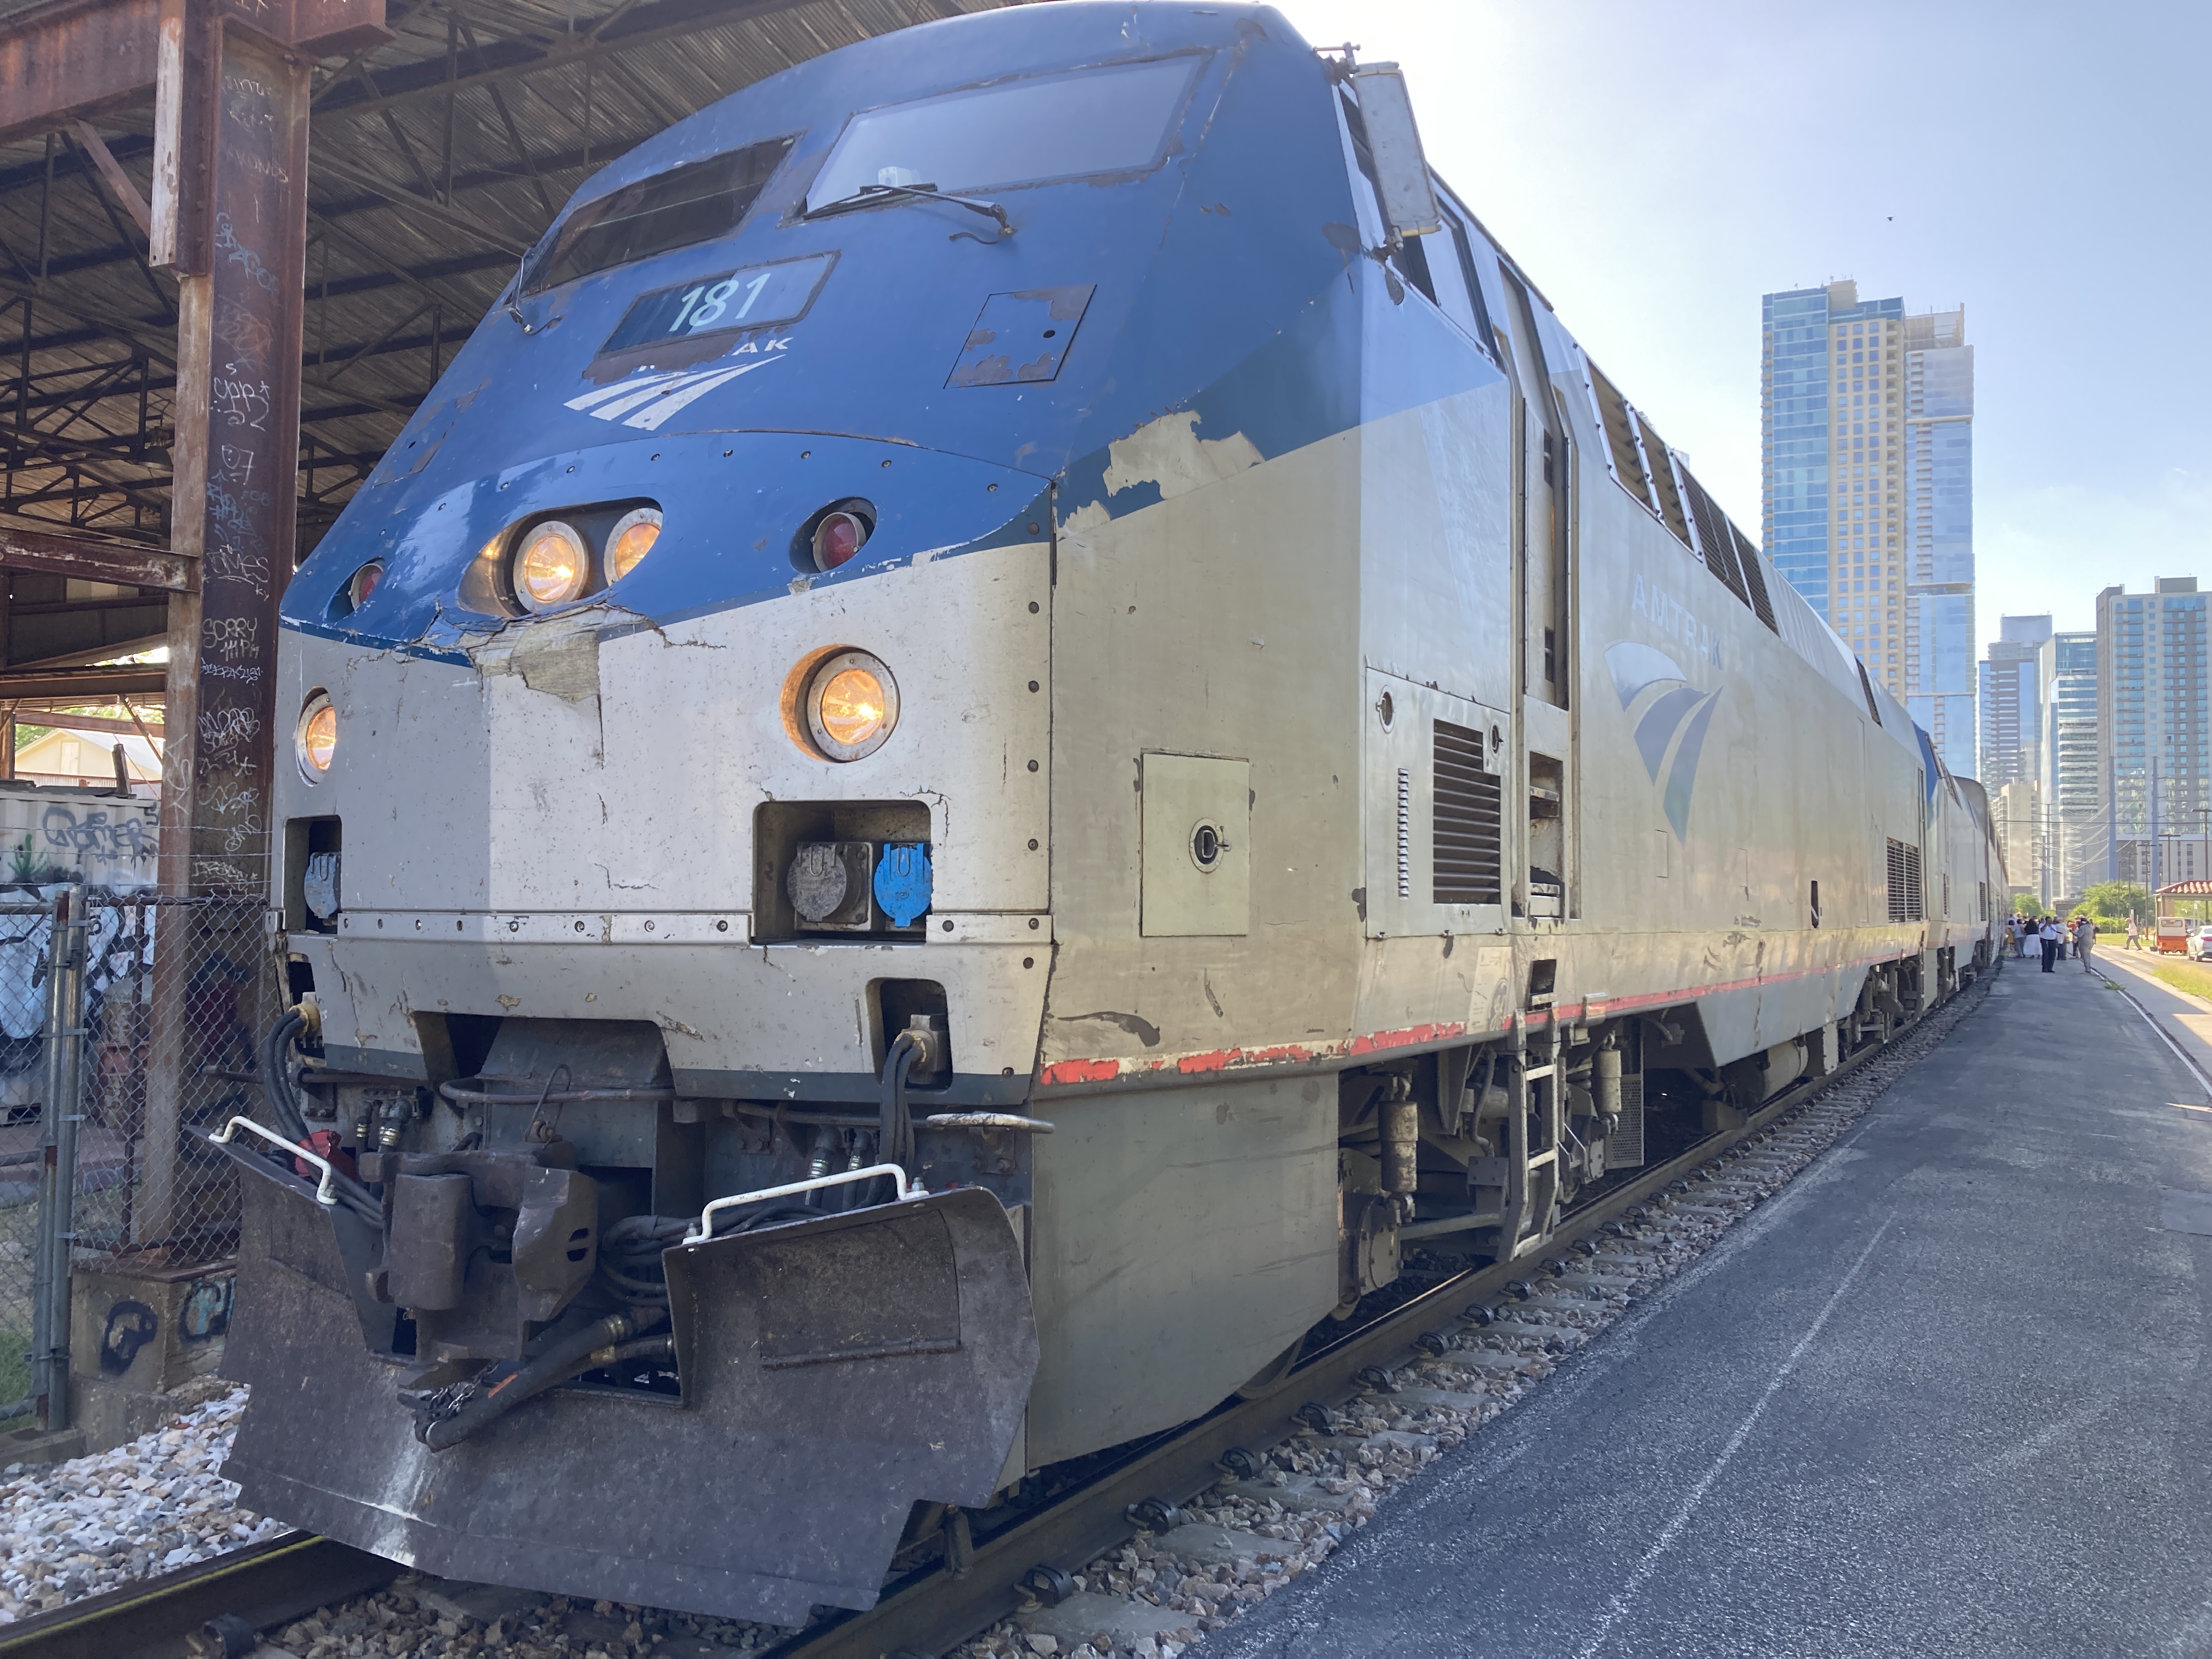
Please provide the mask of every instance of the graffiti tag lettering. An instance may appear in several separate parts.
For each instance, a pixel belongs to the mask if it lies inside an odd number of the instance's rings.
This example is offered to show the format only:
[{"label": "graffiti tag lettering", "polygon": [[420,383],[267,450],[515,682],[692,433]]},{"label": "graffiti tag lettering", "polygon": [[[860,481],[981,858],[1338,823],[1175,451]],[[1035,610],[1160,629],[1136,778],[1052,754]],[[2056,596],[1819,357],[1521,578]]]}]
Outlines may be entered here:
[{"label": "graffiti tag lettering", "polygon": [[248,617],[205,617],[203,621],[203,650],[207,655],[234,663],[258,654],[258,619]]},{"label": "graffiti tag lettering", "polygon": [[222,768],[243,767],[247,758],[246,750],[261,729],[261,720],[252,709],[241,708],[219,708],[204,711],[198,720],[203,763]]},{"label": "graffiti tag lettering", "polygon": [[243,554],[226,542],[207,550],[204,571],[208,580],[239,583],[259,596],[267,595],[270,575],[269,562],[264,556]]},{"label": "graffiti tag lettering", "polygon": [[48,844],[84,855],[106,860],[150,858],[155,854],[155,841],[143,820],[128,817],[112,823],[105,812],[92,812],[81,820],[72,809],[57,805],[46,808],[40,820],[40,829]]},{"label": "graffiti tag lettering", "polygon": [[[215,377],[210,383],[210,412],[228,422],[231,427],[266,430],[266,422],[270,408],[269,383],[225,375]],[[236,372],[238,364],[226,364],[226,368]]]},{"label": "graffiti tag lettering", "polygon": [[276,275],[264,264],[258,252],[239,241],[231,216],[226,212],[216,215],[216,249],[227,256],[228,262],[239,264],[250,278],[266,291],[274,292],[277,285]]}]

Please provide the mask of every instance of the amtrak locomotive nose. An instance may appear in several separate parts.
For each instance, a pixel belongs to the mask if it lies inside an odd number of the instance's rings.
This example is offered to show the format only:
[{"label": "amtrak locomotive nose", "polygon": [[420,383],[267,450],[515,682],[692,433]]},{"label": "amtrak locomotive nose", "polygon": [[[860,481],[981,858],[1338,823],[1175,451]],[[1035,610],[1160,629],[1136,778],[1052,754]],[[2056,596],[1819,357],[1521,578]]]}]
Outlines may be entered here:
[{"label": "amtrak locomotive nose", "polygon": [[1395,71],[1317,54],[1263,6],[1066,3],[960,17],[843,49],[744,90],[641,145],[578,191],[287,592],[276,701],[294,740],[277,790],[283,942],[301,1002],[264,1050],[271,1121],[232,1130],[247,1200],[229,1364],[253,1391],[227,1472],[254,1509],[441,1574],[786,1623],[873,1602],[892,1562],[956,1554],[969,1510],[1011,1514],[1050,1466],[1164,1430],[1287,1376],[1310,1331],[1393,1286],[1404,1266],[1531,1254],[1579,1190],[1741,1114],[1947,994],[1986,958],[1993,861],[1978,790],[1951,778],[1426,167]]},{"label": "amtrak locomotive nose", "polygon": [[[1039,1122],[1027,1116],[1054,942],[1049,885],[1054,484],[1073,457],[1196,389],[1343,267],[1324,243],[1299,275],[1267,269],[1262,215],[1212,243],[1244,251],[1243,290],[1194,299],[1154,268],[1231,80],[1259,101],[1303,84],[1313,154],[1336,143],[1317,64],[1277,20],[1146,13],[1146,42],[1125,39],[1127,8],[1080,7],[1052,18],[908,32],[765,82],[647,143],[579,192],[287,594],[281,705],[296,713],[296,762],[281,787],[287,930],[298,981],[313,986],[326,1072],[295,1109],[361,1189],[324,1214],[273,1188],[255,1205],[258,1321],[236,1351],[264,1402],[237,1468],[270,1511],[447,1572],[791,1620],[818,1601],[866,1602],[916,1502],[981,1506],[1027,1467],[1021,1431],[1039,1352],[1024,1257]],[[675,1494],[706,1478],[727,1498],[713,1528],[670,1529]],[[1175,345],[1128,338],[1133,319],[1164,312]],[[314,1413],[276,1402],[319,1370]]]}]

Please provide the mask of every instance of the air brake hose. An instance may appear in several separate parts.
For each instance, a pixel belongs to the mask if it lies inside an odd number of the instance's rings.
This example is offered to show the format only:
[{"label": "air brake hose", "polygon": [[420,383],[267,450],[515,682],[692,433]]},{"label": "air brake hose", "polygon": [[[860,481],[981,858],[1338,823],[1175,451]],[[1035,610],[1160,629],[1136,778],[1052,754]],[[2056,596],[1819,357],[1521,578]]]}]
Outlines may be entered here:
[{"label": "air brake hose", "polygon": [[281,1130],[295,1143],[305,1139],[307,1133],[303,1116],[291,1092],[285,1057],[296,1034],[306,1026],[305,1017],[297,1008],[289,1011],[275,1024],[264,1040],[260,1057],[262,1088]]},{"label": "air brake hose", "polygon": [[[915,1145],[911,1115],[906,1098],[907,1079],[921,1049],[913,1036],[902,1032],[893,1040],[887,1052],[883,1073],[878,1161],[894,1164],[905,1172],[908,1180],[914,1179]],[[891,1202],[901,1195],[894,1192]]]},{"label": "air brake hose", "polygon": [[586,1370],[635,1355],[624,1351],[629,1347],[642,1352],[652,1345],[629,1342],[642,1328],[665,1321],[665,1310],[634,1310],[612,1314],[564,1335],[477,1390],[451,1416],[429,1424],[421,1431],[421,1439],[434,1451],[446,1449],[467,1439],[519,1405]]}]

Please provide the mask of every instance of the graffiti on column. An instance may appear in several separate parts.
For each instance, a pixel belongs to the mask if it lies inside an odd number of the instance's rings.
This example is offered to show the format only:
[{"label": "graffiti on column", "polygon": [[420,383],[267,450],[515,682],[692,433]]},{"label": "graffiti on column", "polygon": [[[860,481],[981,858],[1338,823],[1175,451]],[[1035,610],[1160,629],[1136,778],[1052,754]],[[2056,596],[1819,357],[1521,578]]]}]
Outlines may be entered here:
[{"label": "graffiti on column", "polygon": [[191,885],[198,891],[265,892],[269,878],[270,753],[283,747],[284,724],[274,704],[275,604],[291,568],[297,452],[296,401],[283,388],[296,383],[302,227],[292,182],[305,117],[298,78],[290,66],[234,39],[226,43],[221,87],[210,322],[214,348],[210,375],[202,579],[201,670],[192,800]]}]

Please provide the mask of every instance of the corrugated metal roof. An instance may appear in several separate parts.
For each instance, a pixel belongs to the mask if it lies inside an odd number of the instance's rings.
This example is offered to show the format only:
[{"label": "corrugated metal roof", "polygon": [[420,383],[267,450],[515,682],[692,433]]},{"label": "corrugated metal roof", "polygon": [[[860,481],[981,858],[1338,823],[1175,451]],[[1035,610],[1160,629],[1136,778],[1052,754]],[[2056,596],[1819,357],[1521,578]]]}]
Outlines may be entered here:
[{"label": "corrugated metal roof", "polygon": [[[303,555],[388,445],[562,203],[587,175],[653,133],[744,86],[829,50],[920,22],[992,8],[1007,0],[491,0],[409,6],[393,0],[394,41],[316,72],[302,406],[301,550]],[[106,193],[84,149],[67,133],[0,147],[0,453],[6,470],[0,514],[157,544],[165,540],[175,309],[174,283],[144,266],[145,238]],[[103,116],[100,134],[143,191],[150,172],[151,106]],[[0,0],[1,27],[27,1]]]}]

